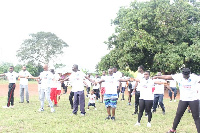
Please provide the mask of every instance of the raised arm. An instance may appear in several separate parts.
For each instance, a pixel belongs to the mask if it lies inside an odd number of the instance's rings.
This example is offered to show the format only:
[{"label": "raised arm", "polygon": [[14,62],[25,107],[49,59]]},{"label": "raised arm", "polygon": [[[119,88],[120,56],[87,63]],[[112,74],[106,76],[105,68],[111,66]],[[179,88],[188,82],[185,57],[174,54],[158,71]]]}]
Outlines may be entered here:
[{"label": "raised arm", "polygon": [[153,79],[160,79],[173,80],[172,75],[164,75],[160,76],[154,76]]}]

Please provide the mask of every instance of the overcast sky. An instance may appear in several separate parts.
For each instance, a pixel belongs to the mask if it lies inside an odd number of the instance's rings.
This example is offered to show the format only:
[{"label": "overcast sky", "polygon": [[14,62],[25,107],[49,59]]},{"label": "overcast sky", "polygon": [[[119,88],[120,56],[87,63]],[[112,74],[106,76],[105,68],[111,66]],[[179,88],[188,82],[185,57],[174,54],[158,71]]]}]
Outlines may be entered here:
[{"label": "overcast sky", "polygon": [[118,11],[121,6],[129,6],[132,0],[0,0],[0,15],[1,19],[0,26],[0,62],[4,61],[9,62],[16,64],[18,63],[16,56],[16,50],[19,49],[22,42],[29,37],[29,34],[36,33],[41,31],[54,33],[60,38],[66,42],[69,46],[66,50],[64,55],[57,61],[67,65],[71,67],[74,63],[79,65],[81,68],[86,69],[93,71],[95,70],[95,65],[99,62],[101,58],[108,53],[107,46],[103,43],[114,32],[114,27],[111,27],[111,19],[115,18]]}]

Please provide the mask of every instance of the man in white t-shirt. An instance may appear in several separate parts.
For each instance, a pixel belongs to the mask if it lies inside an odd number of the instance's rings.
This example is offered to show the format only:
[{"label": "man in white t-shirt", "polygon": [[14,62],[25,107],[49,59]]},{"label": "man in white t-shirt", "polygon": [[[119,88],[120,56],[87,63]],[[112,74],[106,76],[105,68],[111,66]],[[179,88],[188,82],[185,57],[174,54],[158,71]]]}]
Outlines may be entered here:
[{"label": "man in white t-shirt", "polygon": [[199,81],[200,83],[200,79],[197,75],[191,74],[190,73],[190,69],[188,68],[183,68],[182,70],[182,74],[168,75],[159,76],[155,76],[154,79],[158,78],[161,79],[172,80],[172,79],[178,82],[179,87],[180,91],[180,98],[177,110],[176,115],[174,120],[172,129],[171,129],[167,132],[170,133],[176,132],[176,129],[184,113],[188,106],[189,105],[192,112],[192,116],[195,122],[196,128],[197,128],[197,132],[200,133],[200,126],[199,109],[199,101],[196,96],[198,91],[197,84]]},{"label": "man in white t-shirt", "polygon": [[[120,79],[122,77],[122,73],[117,70],[117,67],[113,67],[113,75],[116,79]],[[119,99],[120,87],[120,82],[116,82],[116,85],[118,97]]]},{"label": "man in white t-shirt", "polygon": [[52,83],[54,79],[54,74],[53,76],[52,72],[48,71],[48,66],[46,63],[43,67],[44,71],[40,73],[39,77],[29,77],[35,79],[40,79],[41,82],[40,87],[40,96],[39,96],[40,98],[41,108],[38,110],[39,112],[44,111],[44,104],[45,96],[47,100],[51,109],[51,112],[55,112],[54,107],[53,109],[53,104],[50,98],[50,93],[52,85]]},{"label": "man in white t-shirt", "polygon": [[24,91],[25,89],[26,99],[27,103],[29,103],[29,98],[28,85],[28,81],[27,77],[33,76],[26,70],[26,66],[23,66],[21,71],[19,72],[20,84],[20,102],[18,103],[23,103],[24,101]]},{"label": "man in white t-shirt", "polygon": [[11,103],[11,108],[15,107],[14,106],[14,92],[16,85],[16,79],[18,76],[18,75],[15,71],[14,73],[14,68],[15,67],[11,66],[10,65],[9,72],[2,74],[0,74],[0,76],[7,76],[8,82],[9,80],[9,84],[8,89],[9,87],[8,94],[8,99],[7,106],[3,106],[3,108],[9,108]]},{"label": "man in white t-shirt", "polygon": [[84,84],[87,85],[85,81],[83,80],[88,79],[89,79],[83,72],[78,70],[78,65],[74,64],[72,68],[72,72],[73,71],[70,76],[64,79],[66,82],[67,80],[71,81],[72,86],[72,90],[74,93],[73,111],[72,113],[75,115],[77,115],[78,107],[79,103],[80,105],[81,116],[85,116],[85,101],[84,88]]}]

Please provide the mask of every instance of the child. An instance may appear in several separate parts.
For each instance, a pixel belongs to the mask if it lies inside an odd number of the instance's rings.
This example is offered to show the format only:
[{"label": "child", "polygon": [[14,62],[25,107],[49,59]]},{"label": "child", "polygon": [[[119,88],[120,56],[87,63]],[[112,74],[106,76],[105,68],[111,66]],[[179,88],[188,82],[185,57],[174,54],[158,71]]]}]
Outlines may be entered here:
[{"label": "child", "polygon": [[95,110],[97,110],[95,104],[96,95],[94,94],[94,90],[91,90],[91,94],[88,94],[89,101],[88,105],[88,109],[86,110],[89,110],[89,106],[94,106]]}]

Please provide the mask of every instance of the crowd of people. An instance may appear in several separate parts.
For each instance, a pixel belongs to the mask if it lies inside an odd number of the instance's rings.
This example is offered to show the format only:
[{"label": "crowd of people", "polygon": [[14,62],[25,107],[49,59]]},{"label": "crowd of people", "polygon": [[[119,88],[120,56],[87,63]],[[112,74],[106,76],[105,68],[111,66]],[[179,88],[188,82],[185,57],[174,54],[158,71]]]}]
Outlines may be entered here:
[{"label": "crowd of people", "polygon": [[[16,78],[19,77],[20,79],[20,99],[19,103],[24,103],[24,91],[25,89],[26,101],[29,104],[28,79],[34,79],[38,81],[38,88],[40,103],[40,107],[38,111],[44,111],[44,102],[46,97],[51,112],[55,112],[54,107],[57,107],[58,102],[60,98],[61,92],[61,87],[65,90],[64,93],[66,93],[67,89],[64,84],[65,81],[70,81],[72,86],[71,91],[69,95],[69,99],[72,111],[72,115],[78,115],[78,106],[80,106],[81,117],[86,115],[85,106],[85,96],[89,98],[89,102],[87,108],[88,111],[90,106],[92,106],[97,110],[95,103],[98,100],[105,104],[107,115],[106,120],[115,120],[116,118],[115,113],[117,105],[117,102],[120,96],[120,91],[122,95],[121,98],[122,102],[125,98],[124,94],[127,87],[128,89],[128,105],[131,105],[131,99],[133,94],[135,94],[135,110],[132,115],[138,115],[138,119],[135,126],[141,126],[140,122],[144,112],[148,118],[147,127],[151,127],[152,113],[155,113],[158,106],[160,106],[164,116],[166,110],[163,101],[164,94],[164,90],[166,87],[169,91],[170,102],[176,102],[177,86],[179,87],[180,93],[180,98],[175,118],[173,124],[172,128],[167,133],[175,133],[178,125],[187,107],[191,113],[196,125],[197,132],[200,133],[200,77],[194,74],[191,74],[190,68],[183,68],[181,73],[170,75],[163,75],[159,71],[156,76],[150,78],[150,71],[146,71],[142,65],[138,67],[138,73],[136,78],[132,78],[124,76],[124,74],[118,71],[116,67],[108,69],[108,75],[106,75],[106,71],[102,71],[102,76],[95,75],[95,78],[91,78],[90,75],[87,75],[78,69],[78,65],[73,65],[72,70],[73,71],[70,76],[63,77],[61,73],[57,73],[52,69],[49,71],[47,63],[43,67],[44,71],[40,73],[39,77],[34,77],[26,70],[26,66],[23,66],[21,71],[18,73],[14,72],[14,68],[12,65],[7,73],[0,74],[0,76],[7,76],[8,82],[9,80],[9,85],[7,105],[2,108],[14,108],[14,92],[16,84]],[[83,93],[86,87],[87,94]]]}]

